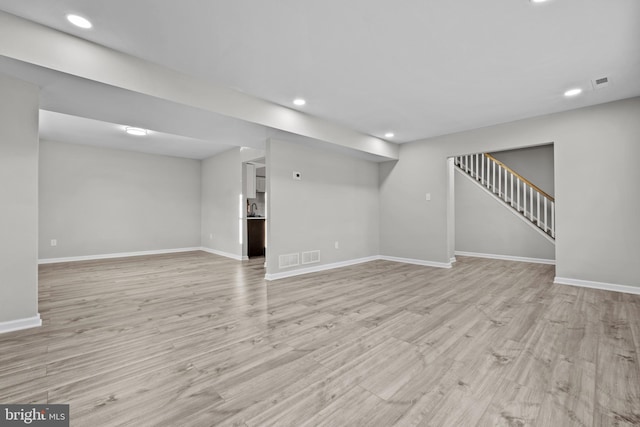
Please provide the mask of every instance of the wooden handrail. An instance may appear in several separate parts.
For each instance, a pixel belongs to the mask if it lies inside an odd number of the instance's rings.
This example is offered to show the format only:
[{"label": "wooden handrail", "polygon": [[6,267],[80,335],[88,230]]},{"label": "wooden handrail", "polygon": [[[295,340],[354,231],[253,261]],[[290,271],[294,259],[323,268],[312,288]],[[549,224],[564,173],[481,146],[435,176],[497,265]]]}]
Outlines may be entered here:
[{"label": "wooden handrail", "polygon": [[485,156],[498,164],[511,173],[516,176],[522,181],[526,183],[544,196],[551,201],[555,202],[555,198],[551,196],[525,178],[491,155],[487,153],[483,153]]}]

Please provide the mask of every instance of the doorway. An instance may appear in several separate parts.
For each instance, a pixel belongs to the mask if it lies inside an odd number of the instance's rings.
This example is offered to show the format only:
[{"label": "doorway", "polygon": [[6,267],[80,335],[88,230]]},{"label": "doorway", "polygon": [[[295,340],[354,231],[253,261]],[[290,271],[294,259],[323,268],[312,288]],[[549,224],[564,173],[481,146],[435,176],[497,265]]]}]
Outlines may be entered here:
[{"label": "doorway", "polygon": [[242,221],[244,234],[243,243],[243,256],[252,259],[265,258],[264,264],[266,267],[266,256],[267,238],[266,234],[267,210],[267,170],[263,152],[262,157],[254,158],[248,161],[243,162],[243,210]]}]

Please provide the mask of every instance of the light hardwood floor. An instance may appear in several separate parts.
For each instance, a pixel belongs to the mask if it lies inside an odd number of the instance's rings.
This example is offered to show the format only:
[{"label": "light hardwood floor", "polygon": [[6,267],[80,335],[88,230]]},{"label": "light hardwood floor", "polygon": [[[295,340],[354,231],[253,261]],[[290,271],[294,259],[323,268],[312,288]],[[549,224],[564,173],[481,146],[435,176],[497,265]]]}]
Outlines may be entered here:
[{"label": "light hardwood floor", "polygon": [[554,285],[552,266],[459,257],[453,269],[437,269],[382,261],[267,283],[263,279],[262,260],[241,263],[201,252],[49,265],[40,267],[40,311],[45,325],[41,328],[0,335],[0,403],[70,403],[72,426],[200,426],[223,425],[258,426],[621,426],[640,425],[640,296]]}]

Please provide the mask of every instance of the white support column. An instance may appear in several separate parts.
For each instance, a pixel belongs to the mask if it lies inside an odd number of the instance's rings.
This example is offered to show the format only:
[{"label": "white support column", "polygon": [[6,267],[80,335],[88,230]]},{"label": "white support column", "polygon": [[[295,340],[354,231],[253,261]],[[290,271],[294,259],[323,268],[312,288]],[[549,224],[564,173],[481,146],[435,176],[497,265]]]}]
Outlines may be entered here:
[{"label": "white support column", "polygon": [[552,201],[551,204],[551,234],[554,239],[555,237],[555,202]]},{"label": "white support column", "polygon": [[[0,213],[1,234],[0,243],[0,333],[40,326],[41,322],[38,312],[38,129],[39,89],[36,85],[0,74],[0,146],[0,199],[3,203]],[[10,351],[2,348],[3,355]]]}]

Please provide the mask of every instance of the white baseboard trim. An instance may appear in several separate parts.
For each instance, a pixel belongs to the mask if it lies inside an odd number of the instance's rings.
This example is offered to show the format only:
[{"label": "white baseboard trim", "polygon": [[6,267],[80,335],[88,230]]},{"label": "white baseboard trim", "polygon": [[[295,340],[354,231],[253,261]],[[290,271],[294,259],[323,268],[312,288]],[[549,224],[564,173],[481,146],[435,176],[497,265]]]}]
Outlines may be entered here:
[{"label": "white baseboard trim", "polygon": [[557,261],[550,259],[545,259],[524,257],[504,255],[491,254],[477,253],[473,252],[455,251],[456,256],[467,256],[472,257],[493,259],[511,261],[523,262],[543,264],[555,265]]},{"label": "white baseboard trim", "polygon": [[451,262],[446,263],[440,262],[421,260],[415,259],[386,256],[380,255],[379,259],[388,261],[397,262],[416,265],[431,267],[442,268],[452,268]]},{"label": "white baseboard trim", "polygon": [[42,259],[38,260],[38,264],[47,264],[82,261],[107,259],[139,256],[152,255],[176,253],[198,251],[203,249],[200,247],[191,247],[189,248],[182,248],[146,251],[132,252],[128,252],[82,256],[56,258]]},{"label": "white baseboard trim", "polygon": [[249,259],[248,256],[243,256],[226,252],[213,249],[204,247],[200,247],[199,250],[216,255],[217,255],[233,259],[239,261],[245,261]]},{"label": "white baseboard trim", "polygon": [[457,260],[455,256],[450,258],[450,263],[452,263],[452,264],[456,262]]},{"label": "white baseboard trim", "polygon": [[380,259],[380,256],[372,256],[368,257],[333,263],[316,266],[271,274],[265,274],[265,280],[270,281],[291,277],[312,273],[317,272],[340,268],[363,263],[373,261]]},{"label": "white baseboard trim", "polygon": [[582,287],[603,290],[626,293],[632,294],[636,294],[640,295],[640,287],[608,283],[591,281],[576,279],[560,277],[554,277],[554,284],[566,285]]},{"label": "white baseboard trim", "polygon": [[27,329],[36,327],[40,327],[42,325],[42,321],[39,312],[37,315],[29,318],[19,319],[10,321],[0,322],[0,334],[5,333]]}]

